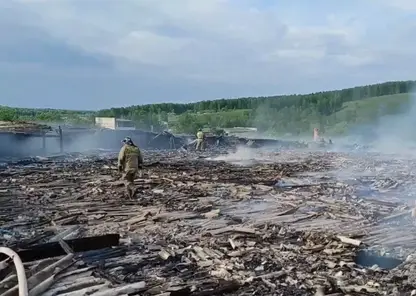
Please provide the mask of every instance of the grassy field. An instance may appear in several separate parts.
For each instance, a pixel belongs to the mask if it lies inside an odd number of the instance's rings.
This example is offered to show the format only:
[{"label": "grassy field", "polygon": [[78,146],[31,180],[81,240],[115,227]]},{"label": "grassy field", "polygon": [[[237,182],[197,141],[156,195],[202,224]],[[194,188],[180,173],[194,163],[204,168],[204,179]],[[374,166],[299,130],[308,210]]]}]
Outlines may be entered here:
[{"label": "grassy field", "polygon": [[361,100],[344,103],[342,109],[334,114],[341,118],[345,117],[348,112],[357,112],[357,117],[362,118],[370,117],[371,118],[376,117],[381,115],[396,114],[405,111],[407,106],[411,103],[411,94],[398,94],[396,95],[389,95],[377,97],[373,97]]},{"label": "grassy field", "polygon": [[357,101],[353,101],[344,103],[341,109],[335,113],[329,116],[328,121],[335,123],[327,127],[327,132],[331,134],[342,134],[348,132],[353,127],[359,125],[369,125],[376,124],[386,116],[393,115],[403,114],[415,107],[413,98],[411,94],[406,93],[406,94],[387,95],[385,96],[373,97]]}]

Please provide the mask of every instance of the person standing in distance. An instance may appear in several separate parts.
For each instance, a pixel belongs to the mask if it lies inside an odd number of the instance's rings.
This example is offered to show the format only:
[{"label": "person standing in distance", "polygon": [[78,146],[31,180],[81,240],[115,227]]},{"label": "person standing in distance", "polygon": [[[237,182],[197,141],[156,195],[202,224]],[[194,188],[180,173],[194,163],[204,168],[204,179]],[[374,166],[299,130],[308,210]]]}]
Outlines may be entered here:
[{"label": "person standing in distance", "polygon": [[133,199],[135,192],[134,181],[140,168],[142,170],[143,160],[142,155],[140,149],[135,145],[130,137],[127,137],[122,141],[123,145],[119,153],[118,160],[118,171],[123,174],[123,178],[125,182],[126,191],[128,198]]}]

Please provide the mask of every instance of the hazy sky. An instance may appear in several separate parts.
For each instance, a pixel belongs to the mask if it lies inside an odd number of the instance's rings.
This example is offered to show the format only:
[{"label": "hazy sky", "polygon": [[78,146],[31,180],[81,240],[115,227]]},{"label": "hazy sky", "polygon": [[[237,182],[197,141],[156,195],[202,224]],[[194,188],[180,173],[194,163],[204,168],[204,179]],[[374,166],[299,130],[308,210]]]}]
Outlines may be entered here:
[{"label": "hazy sky", "polygon": [[341,88],[391,80],[416,79],[416,1],[412,0],[218,0],[0,0],[0,105],[80,109],[92,109],[159,102],[185,102],[230,97],[301,93]]}]

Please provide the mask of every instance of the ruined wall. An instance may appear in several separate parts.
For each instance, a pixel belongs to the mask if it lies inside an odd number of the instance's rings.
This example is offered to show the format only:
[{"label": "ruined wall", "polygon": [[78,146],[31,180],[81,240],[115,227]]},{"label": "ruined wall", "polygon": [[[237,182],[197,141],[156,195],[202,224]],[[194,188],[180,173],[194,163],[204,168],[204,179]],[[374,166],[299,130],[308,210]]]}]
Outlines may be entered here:
[{"label": "ruined wall", "polygon": [[[161,134],[155,140],[154,138],[158,135],[155,133],[138,130],[92,130],[83,132],[73,133],[64,130],[64,147],[65,151],[75,151],[79,152],[94,149],[104,149],[118,151],[122,145],[121,141],[126,137],[130,137],[136,145],[143,149],[170,149],[169,136]],[[176,145],[182,145],[184,140],[181,138],[175,138]]]},{"label": "ruined wall", "polygon": [[116,130],[112,131],[106,130],[96,131],[92,136],[92,141],[96,146],[98,148],[106,149],[117,150],[121,148],[121,141],[126,137],[130,137],[136,145],[143,148],[147,147],[148,142],[156,135],[153,134],[139,131],[123,130]]},{"label": "ruined wall", "polygon": [[[14,134],[0,133],[0,157],[23,157],[33,155],[40,155],[44,153],[42,147],[43,145],[41,137],[35,137],[27,136],[23,134]],[[58,139],[49,139],[56,141]],[[58,146],[59,148],[59,141]]]},{"label": "ruined wall", "polygon": [[101,128],[116,129],[116,118],[110,117],[95,117],[95,124],[96,126]]}]

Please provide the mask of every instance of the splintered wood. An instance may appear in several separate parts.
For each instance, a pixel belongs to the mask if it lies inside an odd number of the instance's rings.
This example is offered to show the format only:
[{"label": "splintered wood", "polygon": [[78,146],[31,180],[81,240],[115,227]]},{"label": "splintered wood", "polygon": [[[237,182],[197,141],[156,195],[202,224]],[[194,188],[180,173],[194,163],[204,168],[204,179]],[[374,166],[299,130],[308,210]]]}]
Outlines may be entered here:
[{"label": "splintered wood", "polygon": [[[416,277],[408,275],[416,266],[416,233],[411,215],[414,177],[408,172],[413,164],[395,160],[361,159],[335,153],[281,152],[277,154],[265,153],[247,165],[226,163],[227,155],[221,155],[222,161],[215,160],[215,155],[210,155],[211,160],[205,160],[188,152],[145,152],[146,162],[142,177],[135,180],[137,194],[134,200],[124,199],[124,186],[117,171],[114,155],[95,156],[71,155],[9,164],[0,171],[3,181],[0,190],[0,241],[25,255],[33,295],[122,295],[142,293],[149,295],[393,295],[400,293],[416,293]],[[7,293],[16,288],[16,279],[10,266],[5,263],[0,266],[0,293]],[[44,253],[29,253],[45,246],[54,246],[54,262],[32,261],[27,258],[44,259]],[[402,264],[391,270],[383,269],[382,256],[393,257]],[[95,247],[77,247],[77,238],[94,237],[91,241],[104,241]],[[364,264],[357,261],[358,252],[369,249],[375,261]],[[100,236],[119,234],[121,245],[105,242]],[[408,204],[401,196],[409,196],[412,202]],[[43,269],[42,278],[34,276]],[[362,261],[371,260],[361,253]],[[237,156],[231,155],[234,163]]]}]

